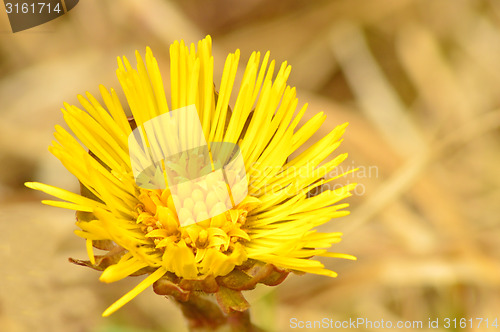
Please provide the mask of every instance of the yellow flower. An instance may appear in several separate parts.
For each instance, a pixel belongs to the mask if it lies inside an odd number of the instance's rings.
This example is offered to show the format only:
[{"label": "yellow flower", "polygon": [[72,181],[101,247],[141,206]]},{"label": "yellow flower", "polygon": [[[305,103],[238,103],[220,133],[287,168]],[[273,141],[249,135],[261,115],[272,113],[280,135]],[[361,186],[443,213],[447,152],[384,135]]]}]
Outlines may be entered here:
[{"label": "yellow flower", "polygon": [[[223,71],[219,92],[214,89],[213,58],[211,54],[211,40],[209,36],[199,42],[197,50],[177,41],[170,46],[170,103],[167,103],[166,92],[157,62],[148,47],[144,61],[136,51],[137,69],[133,69],[126,57],[118,60],[117,74],[133,118],[127,116],[116,92],[100,86],[104,106],[88,93],[78,99],[85,110],[65,103],[64,119],[79,141],[60,126],[56,126],[55,140],[49,149],[81,183],[81,195],[45,184],[29,182],[27,186],[59,198],[64,201],[44,200],[45,204],[77,211],[77,235],[85,239],[90,262],[74,261],[103,271],[100,281],[113,282],[131,275],[148,274],[137,286],[106,310],[103,315],[109,315],[146,288],[166,277],[182,286],[184,281],[202,282],[205,288],[208,282],[217,278],[215,292],[221,283],[230,288],[231,280],[221,278],[237,271],[249,271],[249,266],[273,265],[280,272],[297,271],[337,276],[312,256],[354,258],[348,255],[327,252],[327,248],[340,240],[341,233],[319,233],[314,228],[334,218],[347,215],[347,203],[334,205],[349,195],[355,184],[311,194],[327,182],[324,177],[338,166],[348,155],[342,154],[332,159],[326,160],[339,145],[347,124],[342,124],[290,161],[290,156],[314,134],[325,120],[325,114],[317,114],[302,126],[298,125],[306,110],[306,104],[296,113],[298,102],[295,89],[286,84],[291,69],[286,62],[281,65],[274,80],[275,61],[270,61],[269,54],[252,53],[236,93],[234,108],[228,106],[233,92],[240,53],[229,54]],[[236,143],[244,161],[244,186],[231,186],[233,202],[239,194],[238,203],[228,210],[217,201],[219,197],[213,192],[188,185],[176,194],[185,196],[182,204],[169,188],[150,188],[139,186],[132,159],[130,141],[135,129],[144,130],[148,122],[164,114],[193,105],[197,111],[202,132],[201,141]],[[146,135],[145,147],[152,148],[159,141],[179,143],[179,150],[185,150],[184,142],[191,141],[192,137],[179,137],[162,127],[154,132],[156,136]],[[176,168],[177,176],[188,174],[191,166],[185,162],[161,168],[154,180],[164,179],[168,167]],[[198,220],[185,225],[178,221],[186,215]],[[235,185],[234,174],[226,173],[228,186]],[[93,248],[109,251],[105,256],[94,256]],[[255,285],[247,284],[235,289],[248,289]]]}]

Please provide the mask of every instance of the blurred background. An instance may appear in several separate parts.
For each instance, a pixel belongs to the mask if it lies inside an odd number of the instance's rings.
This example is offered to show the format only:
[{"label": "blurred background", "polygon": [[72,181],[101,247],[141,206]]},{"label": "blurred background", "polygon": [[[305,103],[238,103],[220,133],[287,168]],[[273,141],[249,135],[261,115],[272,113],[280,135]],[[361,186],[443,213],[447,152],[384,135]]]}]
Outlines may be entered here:
[{"label": "blurred background", "polygon": [[[47,150],[55,125],[64,123],[60,110],[64,101],[77,105],[76,95],[88,91],[97,95],[99,84],[120,88],[115,76],[116,56],[133,58],[134,50],[151,46],[167,80],[169,44],[178,38],[193,43],[209,34],[213,37],[217,85],[227,53],[241,49],[240,74],[252,51],[271,51],[271,58],[293,65],[289,84],[298,88],[299,105],[309,102],[307,118],[322,110],[329,117],[315,138],[322,136],[346,120],[350,125],[339,150],[350,155],[338,171],[359,170],[335,183],[359,183],[354,196],[348,200],[352,215],[331,222],[321,230],[345,232],[344,240],[331,250],[357,255],[358,262],[329,259],[324,264],[340,273],[337,279],[311,275],[291,276],[279,287],[260,287],[248,294],[255,323],[270,331],[291,331],[290,320],[343,320],[362,318],[373,321],[422,321],[425,332],[429,320],[440,319],[440,330],[444,330],[443,319],[474,319],[463,331],[497,330],[475,320],[500,318],[500,2],[496,0],[284,0],[268,1],[190,0],[178,1],[156,0],[84,0],[67,14],[44,25],[13,34],[2,6],[0,22],[0,331],[91,331],[96,332],[187,331],[179,309],[149,289],[108,319],[100,317],[103,310],[140,281],[134,278],[108,285],[98,282],[99,273],[67,263],[67,257],[86,258],[84,241],[74,235],[74,212],[40,205],[45,196],[22,187],[24,181],[37,180],[78,192],[78,183]],[[359,331],[382,330],[360,326]]]}]

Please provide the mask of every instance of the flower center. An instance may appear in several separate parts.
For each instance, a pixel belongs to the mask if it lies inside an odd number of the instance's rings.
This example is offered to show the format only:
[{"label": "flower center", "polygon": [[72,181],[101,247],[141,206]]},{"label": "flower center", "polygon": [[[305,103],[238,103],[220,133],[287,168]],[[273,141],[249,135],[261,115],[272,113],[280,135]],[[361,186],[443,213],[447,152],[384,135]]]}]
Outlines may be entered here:
[{"label": "flower center", "polygon": [[[150,190],[141,188],[139,198],[141,203],[137,207],[138,216],[137,221],[146,237],[150,239],[155,248],[163,252],[171,246],[182,247],[186,246],[192,250],[193,254],[197,256],[197,260],[201,260],[200,251],[212,248],[227,254],[233,251],[235,243],[250,239],[244,228],[248,211],[245,207],[231,209],[196,223],[181,227],[178,214],[183,213],[182,208],[178,213],[175,207],[174,198],[169,189],[160,189]],[[191,210],[199,214],[207,214],[207,211],[218,209],[216,200],[209,194],[205,195],[200,191],[191,193],[192,205]]]}]

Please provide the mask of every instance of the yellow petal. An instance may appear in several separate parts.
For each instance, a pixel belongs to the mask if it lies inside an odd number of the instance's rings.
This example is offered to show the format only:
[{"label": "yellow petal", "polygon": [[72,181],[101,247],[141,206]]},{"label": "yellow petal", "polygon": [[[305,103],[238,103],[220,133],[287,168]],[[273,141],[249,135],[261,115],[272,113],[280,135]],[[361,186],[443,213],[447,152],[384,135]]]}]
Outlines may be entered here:
[{"label": "yellow petal", "polygon": [[124,305],[130,301],[140,293],[150,286],[155,282],[161,278],[166,272],[166,270],[162,268],[158,268],[157,270],[150,275],[130,291],[114,303],[103,312],[102,316],[107,317],[116,311]]}]

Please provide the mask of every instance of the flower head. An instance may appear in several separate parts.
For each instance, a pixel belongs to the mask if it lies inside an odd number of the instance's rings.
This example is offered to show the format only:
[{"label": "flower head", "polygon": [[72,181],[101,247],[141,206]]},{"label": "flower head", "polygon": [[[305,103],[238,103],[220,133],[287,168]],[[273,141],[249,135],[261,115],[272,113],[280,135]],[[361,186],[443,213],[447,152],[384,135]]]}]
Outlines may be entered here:
[{"label": "flower head", "polygon": [[[81,183],[81,195],[45,184],[31,182],[26,185],[59,198],[64,201],[45,200],[45,204],[77,210],[77,235],[86,240],[89,261],[72,260],[102,271],[100,281],[113,282],[132,275],[149,274],[137,286],[104,312],[109,315],[153,283],[158,294],[173,294],[182,300],[193,290],[215,293],[251,289],[259,282],[271,285],[281,282],[291,270],[332,276],[336,275],[312,256],[353,258],[352,256],[327,252],[327,248],[340,240],[341,233],[320,233],[314,228],[336,217],[347,215],[346,204],[335,204],[349,195],[355,184],[311,194],[326,184],[325,176],[348,156],[344,153],[332,159],[327,159],[339,145],[347,124],[341,125],[292,159],[292,155],[317,131],[326,118],[323,114],[318,114],[299,127],[307,105],[297,110],[296,90],[285,84],[292,68],[284,62],[273,79],[276,61],[270,61],[269,54],[252,53],[237,90],[235,80],[239,59],[239,50],[227,56],[219,91],[215,89],[210,37],[205,37],[196,48],[177,41],[170,46],[170,87],[167,93],[155,58],[148,47],[144,61],[136,51],[137,69],[133,68],[126,58],[118,59],[117,75],[132,115],[128,117],[115,91],[99,86],[104,106],[89,93],[78,98],[84,110],[65,103],[64,118],[77,140],[61,126],[56,126],[55,140],[49,149]],[[155,120],[168,113],[171,122],[175,111],[177,117],[173,126]],[[217,142],[235,147],[230,153],[216,152]],[[242,161],[237,168],[221,169],[239,157]],[[94,248],[107,251],[105,255],[94,255]],[[176,156],[174,160],[165,158],[167,150]],[[233,109],[229,106],[231,95],[236,96]],[[203,182],[192,182],[202,176],[206,176]],[[205,147],[205,154],[196,148]]]}]

